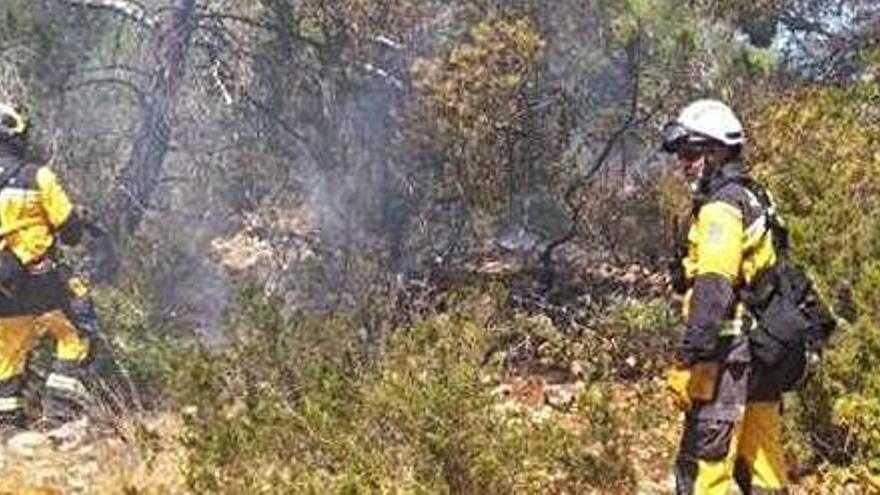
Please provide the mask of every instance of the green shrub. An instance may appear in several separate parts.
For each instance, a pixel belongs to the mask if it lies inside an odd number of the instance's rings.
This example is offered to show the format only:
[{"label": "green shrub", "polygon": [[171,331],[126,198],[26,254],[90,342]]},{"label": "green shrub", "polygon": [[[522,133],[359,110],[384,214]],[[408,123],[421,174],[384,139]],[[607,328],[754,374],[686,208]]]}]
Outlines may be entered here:
[{"label": "green shrub", "polygon": [[822,375],[801,398],[797,416],[800,430],[796,436],[810,443],[823,459],[852,464],[852,472],[880,473],[880,379],[880,340],[877,333],[880,323],[880,189],[880,114],[876,103],[880,95],[880,85],[874,82],[845,87],[807,88],[775,101],[753,116],[753,133],[756,137],[753,158],[759,175],[768,182],[777,199],[790,228],[796,257],[807,266],[827,300],[833,303],[840,314],[853,321],[841,327],[828,350]]},{"label": "green shrub", "polygon": [[492,348],[500,351],[508,370],[521,373],[538,373],[563,374],[575,371],[589,381],[603,381],[622,378],[628,380],[659,375],[669,361],[672,346],[675,342],[680,319],[663,297],[644,300],[622,296],[613,298],[587,325],[580,328],[565,328],[557,326],[548,316],[541,314],[533,315],[518,313],[498,324],[492,338]]},{"label": "green shrub", "polygon": [[614,300],[598,319],[595,333],[586,337],[594,341],[588,362],[592,362],[595,368],[598,355],[604,356],[605,376],[613,376],[629,379],[659,376],[671,360],[672,347],[676,342],[680,319],[664,298],[642,300],[631,298],[619,298]]},{"label": "green shrub", "polygon": [[236,325],[249,327],[248,336],[222,352],[192,354],[177,371],[173,382],[175,402],[189,411],[185,441],[191,455],[186,474],[192,489],[200,493],[512,493],[575,492],[597,487],[622,490],[632,479],[614,413],[602,391],[581,401],[585,428],[561,427],[561,422],[535,419],[528,411],[507,408],[485,379],[484,357],[496,332],[486,314],[493,306],[480,291],[455,300],[460,311],[435,315],[389,333],[371,355],[365,352],[353,322],[347,318],[298,316],[283,322],[271,303],[253,301]]},{"label": "green shrub", "polygon": [[137,296],[118,289],[103,288],[96,291],[95,298],[96,309],[100,317],[103,336],[110,347],[108,352],[126,368],[132,376],[133,381],[144,388],[144,392],[161,388],[163,378],[169,375],[172,357],[178,347],[152,328],[149,321],[149,310]]}]

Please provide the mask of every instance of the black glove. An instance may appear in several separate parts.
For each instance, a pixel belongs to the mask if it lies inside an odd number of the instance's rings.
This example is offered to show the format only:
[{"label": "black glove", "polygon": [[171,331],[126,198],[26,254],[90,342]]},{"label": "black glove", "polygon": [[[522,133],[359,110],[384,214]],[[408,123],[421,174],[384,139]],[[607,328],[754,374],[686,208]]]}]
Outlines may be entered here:
[{"label": "black glove", "polygon": [[70,213],[67,219],[58,229],[58,236],[63,244],[70,246],[75,246],[81,241],[83,233],[83,213],[87,214],[86,210],[75,210]]},{"label": "black glove", "polygon": [[678,294],[684,294],[688,288],[684,267],[681,258],[677,257],[667,263],[667,269],[670,287]]},{"label": "black glove", "polygon": [[24,268],[17,256],[11,252],[3,249],[0,253],[0,286],[10,289],[13,283],[17,280],[24,274]]}]

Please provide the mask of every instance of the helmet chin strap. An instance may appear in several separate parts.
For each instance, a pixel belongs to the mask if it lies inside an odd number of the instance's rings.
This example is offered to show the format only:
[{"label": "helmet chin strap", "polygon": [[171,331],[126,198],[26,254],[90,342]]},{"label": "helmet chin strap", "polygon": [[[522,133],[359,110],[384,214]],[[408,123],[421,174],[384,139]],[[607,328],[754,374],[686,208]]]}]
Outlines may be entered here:
[{"label": "helmet chin strap", "polygon": [[704,184],[705,180],[707,165],[707,160],[705,156],[699,158],[699,165],[688,165],[695,168],[698,167],[697,173],[690,179],[689,184],[692,193],[696,193],[700,192]]},{"label": "helmet chin strap", "polygon": [[700,192],[703,188],[703,183],[704,183],[702,170],[699,175],[690,181],[689,185],[691,192],[695,194]]}]

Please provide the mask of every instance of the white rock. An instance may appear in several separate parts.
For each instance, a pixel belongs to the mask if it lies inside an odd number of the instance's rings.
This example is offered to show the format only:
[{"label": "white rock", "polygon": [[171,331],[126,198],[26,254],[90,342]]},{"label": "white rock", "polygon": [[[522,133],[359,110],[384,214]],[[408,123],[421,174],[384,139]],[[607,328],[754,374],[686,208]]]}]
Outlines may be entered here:
[{"label": "white rock", "polygon": [[544,390],[546,403],[558,410],[565,411],[571,408],[575,401],[576,393],[572,386],[549,386]]},{"label": "white rock", "polygon": [[30,431],[25,431],[10,438],[7,444],[11,452],[20,456],[28,458],[34,458],[39,451],[51,449],[51,441],[49,437],[42,433]]}]

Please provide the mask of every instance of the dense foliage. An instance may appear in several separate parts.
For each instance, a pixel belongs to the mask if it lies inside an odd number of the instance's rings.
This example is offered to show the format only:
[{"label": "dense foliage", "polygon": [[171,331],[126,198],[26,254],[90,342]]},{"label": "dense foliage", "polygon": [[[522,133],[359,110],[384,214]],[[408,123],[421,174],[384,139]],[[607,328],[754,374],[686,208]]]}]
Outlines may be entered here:
[{"label": "dense foliage", "polygon": [[[824,436],[824,454],[836,457],[855,456],[876,475],[880,462],[877,440],[880,427],[880,386],[877,379],[880,362],[880,348],[877,330],[880,325],[880,264],[880,181],[880,112],[880,86],[874,81],[843,88],[811,87],[799,90],[764,107],[753,116],[756,145],[753,156],[759,173],[771,184],[788,222],[797,256],[810,270],[829,302],[834,304],[840,316],[847,319],[833,341],[824,372],[826,380],[804,397],[807,427]],[[823,397],[816,407],[810,407],[812,397]],[[834,431],[830,424],[843,428],[845,432]]]},{"label": "dense foliage", "polygon": [[880,485],[880,108],[880,8],[874,0],[675,1],[671,0],[241,0],[5,0],[0,3],[0,98],[25,105],[33,125],[31,159],[47,161],[108,230],[117,256],[106,256],[107,239],[93,239],[70,257],[104,284],[96,292],[116,370],[125,370],[122,404],[147,415],[163,410],[186,417],[181,438],[166,440],[187,449],[181,469],[195,493],[544,493],[665,491],[678,425],[657,381],[680,331],[676,310],[663,293],[662,268],[686,225],[688,188],[657,149],[658,131],[685,102],[708,95],[729,101],[748,124],[748,162],[773,191],[791,229],[795,252],[844,322],[828,350],[820,381],[789,403],[789,449],[807,488],[829,493],[847,484]]},{"label": "dense foliage", "polygon": [[186,443],[192,450],[192,461],[186,472],[196,492],[337,493],[409,492],[420,493],[539,493],[549,491],[577,492],[588,487],[619,488],[633,483],[623,433],[617,426],[616,413],[600,395],[605,393],[598,383],[591,386],[599,398],[585,395],[572,427],[510,407],[497,393],[499,369],[481,364],[497,333],[497,302],[490,297],[491,290],[451,296],[463,310],[434,316],[391,334],[374,356],[367,356],[346,318],[297,318],[281,324],[270,301],[254,303],[241,321],[258,327],[254,337],[217,355],[187,354],[171,392],[189,409]]}]

